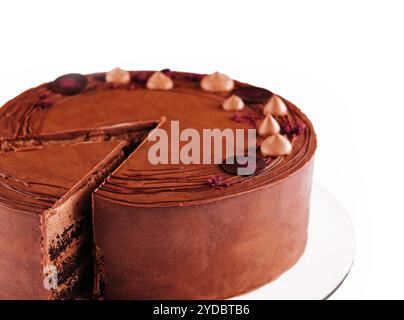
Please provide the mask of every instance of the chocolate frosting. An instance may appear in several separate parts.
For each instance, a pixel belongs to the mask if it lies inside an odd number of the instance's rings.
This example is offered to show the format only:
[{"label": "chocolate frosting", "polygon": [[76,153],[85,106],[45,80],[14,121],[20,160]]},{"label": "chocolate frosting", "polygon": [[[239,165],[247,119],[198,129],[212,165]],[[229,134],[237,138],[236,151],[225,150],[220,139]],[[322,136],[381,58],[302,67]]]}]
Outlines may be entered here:
[{"label": "chocolate frosting", "polygon": [[67,145],[50,149],[43,149],[35,150],[29,149],[11,153],[1,154],[0,159],[0,196],[1,204],[29,212],[41,213],[45,210],[50,208],[77,183],[84,177],[116,147],[121,142],[117,141],[97,143],[85,143],[73,145]]},{"label": "chocolate frosting", "polygon": [[[36,134],[49,134],[64,131],[72,131],[111,125],[131,121],[159,121],[163,115],[167,120],[161,127],[169,131],[169,120],[179,120],[181,128],[193,128],[200,130],[207,128],[240,128],[244,129],[255,128],[251,123],[240,123],[232,120],[232,114],[221,109],[222,102],[232,93],[212,93],[201,90],[198,82],[188,80],[189,74],[176,72],[173,78],[176,87],[169,91],[149,90],[140,84],[134,91],[124,87],[112,88],[95,75],[88,75],[88,85],[80,94],[72,96],[52,96],[53,105],[49,108],[43,109],[34,107],[40,96],[48,93],[47,84],[28,91],[5,105],[0,112],[0,134],[7,137],[22,136]],[[147,157],[147,152],[151,142],[144,143],[102,187],[98,192],[100,196],[113,200],[140,206],[145,205],[149,206],[186,205],[192,203],[201,203],[253,190],[279,181],[301,168],[310,160],[316,147],[316,141],[313,128],[309,120],[296,106],[285,100],[290,112],[286,118],[292,125],[302,121],[307,125],[303,134],[293,138],[293,152],[290,156],[267,159],[267,168],[257,175],[247,178],[228,176],[216,165],[163,165],[155,166],[150,164]],[[208,178],[216,175],[224,175],[226,181],[231,187],[218,190],[209,188],[206,183]],[[261,115],[265,100],[260,104],[247,104],[245,109],[239,112],[242,115]],[[248,85],[236,82],[235,92],[239,92]],[[282,123],[284,117],[277,119]]]},{"label": "chocolate frosting", "polygon": [[[282,98],[288,109],[288,115],[275,117],[281,126],[293,127],[304,123],[304,129],[298,134],[286,132],[293,146],[291,155],[265,158],[266,167],[250,177],[229,174],[216,164],[168,164],[151,165],[146,155],[152,143],[145,140],[101,186],[94,194],[94,216],[95,240],[105,257],[105,266],[110,275],[109,298],[215,298],[226,297],[249,290],[275,278],[295,263],[304,250],[307,234],[307,222],[313,158],[316,147],[316,139],[313,127],[308,119],[295,105]],[[2,141],[29,140],[39,136],[49,136],[119,125],[129,122],[143,124],[144,133],[157,126],[170,132],[170,120],[179,120],[181,129],[255,129],[255,119],[262,119],[264,106],[272,96],[271,91],[235,81],[232,92],[210,92],[202,90],[200,84],[201,75],[179,72],[164,72],[172,79],[174,86],[169,90],[150,90],[146,88],[147,78],[154,72],[148,71],[130,72],[132,83],[115,85],[105,82],[105,73],[86,75],[87,83],[77,94],[65,95],[52,91],[52,83],[46,83],[29,90],[7,103],[0,111],[0,135]],[[47,161],[42,165],[34,165],[34,172],[25,173],[23,165],[24,161],[39,161],[46,158],[37,150],[32,158],[19,159],[26,151],[11,152],[0,156],[1,167],[0,204],[11,209],[21,209],[38,213],[55,203],[90,167],[94,167],[108,148],[112,148],[116,145],[112,142],[99,147],[62,146],[60,150],[41,151],[45,154],[58,154],[58,162]],[[84,168],[60,175],[71,167],[64,167],[60,157],[67,157],[81,148],[93,155],[94,163],[80,152],[70,160],[82,164]],[[222,110],[222,103],[233,94],[243,98],[246,107],[236,113]],[[221,176],[221,185],[212,187],[207,180]],[[178,259],[185,258],[182,268],[178,266]]]}]

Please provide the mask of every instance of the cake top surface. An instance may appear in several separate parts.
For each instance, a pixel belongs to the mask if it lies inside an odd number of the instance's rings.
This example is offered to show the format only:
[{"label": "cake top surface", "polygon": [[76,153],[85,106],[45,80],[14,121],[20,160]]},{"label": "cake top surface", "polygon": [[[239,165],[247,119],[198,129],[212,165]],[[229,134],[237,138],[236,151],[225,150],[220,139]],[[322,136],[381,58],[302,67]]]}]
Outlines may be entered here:
[{"label": "cake top surface", "polygon": [[10,207],[18,210],[30,212],[39,213],[49,209],[73,187],[85,177],[115,149],[121,142],[117,140],[116,141],[94,142],[88,142],[73,144],[69,144],[44,148],[34,148],[0,154],[0,205]]},{"label": "cake top surface", "polygon": [[[293,104],[265,89],[232,80],[222,74],[202,75],[166,70],[162,72],[142,71],[127,72],[117,69],[112,72],[87,75],[70,75],[27,91],[9,102],[0,111],[0,137],[11,138],[49,134],[118,125],[126,122],[155,123],[172,137],[172,121],[178,121],[180,129],[191,128],[202,134],[203,129],[237,130],[258,129],[257,143],[259,170],[251,176],[238,176],[232,168],[217,164],[186,164],[182,163],[152,164],[149,155],[150,150],[156,142],[145,140],[95,193],[98,197],[135,206],[179,206],[204,203],[265,187],[277,182],[302,168],[313,156],[316,146],[316,139],[313,127],[307,117]],[[174,142],[170,140],[167,145],[168,156],[171,160],[180,154],[187,141]],[[244,142],[247,146],[248,138],[245,134]]]}]

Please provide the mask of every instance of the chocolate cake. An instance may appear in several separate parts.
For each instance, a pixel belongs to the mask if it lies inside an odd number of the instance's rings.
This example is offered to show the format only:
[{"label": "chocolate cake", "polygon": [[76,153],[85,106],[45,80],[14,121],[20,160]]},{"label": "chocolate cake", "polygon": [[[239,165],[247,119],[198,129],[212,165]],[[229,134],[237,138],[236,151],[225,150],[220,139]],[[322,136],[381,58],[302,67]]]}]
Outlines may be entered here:
[{"label": "chocolate cake", "polygon": [[[274,280],[296,263],[304,251],[306,245],[310,195],[316,139],[313,127],[308,119],[295,105],[266,89],[235,81],[220,73],[205,75],[164,70],[157,72],[114,70],[109,72],[86,75],[68,74],[22,93],[0,109],[0,259],[0,299],[68,299],[80,297],[114,299],[217,299],[231,297],[251,290]],[[235,151],[230,157],[224,147],[219,157],[200,143],[197,151],[185,148],[192,137],[177,136],[177,129],[191,129],[194,136],[204,136],[205,129],[243,133],[243,155],[250,154],[248,129],[257,129],[256,143],[253,147],[255,164],[252,174],[239,174],[245,163],[238,162]],[[155,162],[150,156],[158,141],[164,147],[158,151],[166,154],[168,161]],[[171,139],[163,142],[159,132],[166,132]],[[184,154],[189,161],[182,161]]]}]

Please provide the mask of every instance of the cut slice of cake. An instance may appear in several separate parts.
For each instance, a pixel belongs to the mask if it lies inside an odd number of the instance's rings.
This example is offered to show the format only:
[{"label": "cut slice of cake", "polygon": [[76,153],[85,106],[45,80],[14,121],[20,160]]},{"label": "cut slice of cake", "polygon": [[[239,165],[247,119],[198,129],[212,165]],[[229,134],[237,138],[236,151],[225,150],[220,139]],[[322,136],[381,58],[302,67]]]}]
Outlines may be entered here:
[{"label": "cut slice of cake", "polygon": [[[2,282],[0,294],[1,298],[70,298],[80,294],[80,289],[91,284],[91,264],[92,246],[90,199],[91,193],[108,174],[114,168],[125,158],[123,150],[127,143],[118,141],[83,143],[58,147],[34,150],[24,150],[0,155],[1,176],[0,181],[0,242],[11,244],[2,248],[1,255],[7,256],[0,268]],[[55,282],[46,285],[43,280],[47,278]],[[19,224],[11,223],[17,219]],[[2,297],[2,293],[7,293],[7,296]]]},{"label": "cut slice of cake", "polygon": [[5,140],[1,141],[0,166],[0,242],[9,244],[1,247],[0,258],[0,299],[68,299],[80,297],[83,292],[90,292],[93,283],[94,251],[92,229],[91,194],[104,180],[127,156],[154,126],[151,122],[147,125],[143,124],[127,124],[76,133],[71,132],[49,136],[26,137],[13,140]]}]

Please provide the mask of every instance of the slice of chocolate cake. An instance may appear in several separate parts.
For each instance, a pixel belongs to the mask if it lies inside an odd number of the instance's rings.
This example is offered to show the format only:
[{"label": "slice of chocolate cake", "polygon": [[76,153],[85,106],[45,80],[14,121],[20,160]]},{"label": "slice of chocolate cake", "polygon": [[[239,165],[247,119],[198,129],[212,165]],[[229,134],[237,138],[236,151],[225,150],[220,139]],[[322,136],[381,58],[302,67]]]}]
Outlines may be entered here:
[{"label": "slice of chocolate cake", "polygon": [[118,166],[155,125],[154,123],[139,123],[137,124],[124,124],[110,127],[49,135],[28,136],[15,139],[3,139],[0,143],[1,148],[0,161],[0,243],[5,245],[0,246],[0,299],[70,299],[89,294],[93,285],[94,251],[92,229],[91,194],[108,175]]}]

